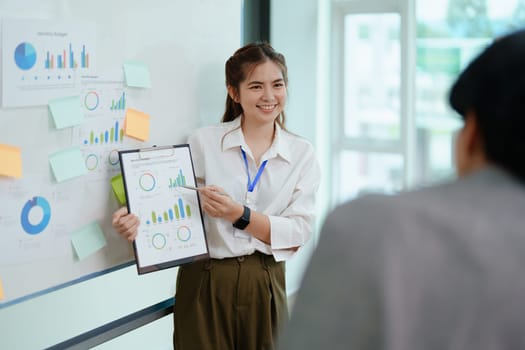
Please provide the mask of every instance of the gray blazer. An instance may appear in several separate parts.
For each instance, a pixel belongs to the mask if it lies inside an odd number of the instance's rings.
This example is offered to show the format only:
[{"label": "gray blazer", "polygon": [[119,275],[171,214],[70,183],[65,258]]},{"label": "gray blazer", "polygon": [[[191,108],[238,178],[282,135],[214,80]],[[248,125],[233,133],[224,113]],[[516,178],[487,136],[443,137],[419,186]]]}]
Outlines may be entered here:
[{"label": "gray blazer", "polygon": [[368,196],[345,204],[335,209],[326,219],[319,245],[308,267],[292,313],[291,321],[282,335],[280,349],[360,349],[418,350],[471,349],[479,350],[492,349],[525,349],[525,186],[503,172],[492,167],[453,182],[394,196]]}]

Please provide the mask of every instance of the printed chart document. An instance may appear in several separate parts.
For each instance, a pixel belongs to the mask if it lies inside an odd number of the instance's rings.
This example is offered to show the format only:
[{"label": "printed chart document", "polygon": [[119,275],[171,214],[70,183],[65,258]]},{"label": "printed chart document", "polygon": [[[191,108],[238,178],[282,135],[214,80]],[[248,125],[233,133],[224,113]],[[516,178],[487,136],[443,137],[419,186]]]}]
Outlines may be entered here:
[{"label": "printed chart document", "polygon": [[206,237],[198,192],[184,186],[196,187],[196,182],[189,144],[178,145],[119,151],[119,156],[126,195],[128,211],[140,217],[140,225],[138,229],[138,234],[133,244],[139,274],[156,271],[209,257]]}]

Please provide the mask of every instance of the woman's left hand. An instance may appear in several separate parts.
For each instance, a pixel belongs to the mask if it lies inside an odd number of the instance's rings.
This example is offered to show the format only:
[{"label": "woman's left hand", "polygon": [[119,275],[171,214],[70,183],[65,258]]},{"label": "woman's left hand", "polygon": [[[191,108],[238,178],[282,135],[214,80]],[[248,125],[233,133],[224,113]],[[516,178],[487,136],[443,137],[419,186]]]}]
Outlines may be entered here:
[{"label": "woman's left hand", "polygon": [[202,203],[202,208],[207,215],[214,217],[223,218],[233,223],[240,217],[242,216],[244,210],[243,205],[233,200],[221,187],[213,185],[201,187],[198,189]]}]

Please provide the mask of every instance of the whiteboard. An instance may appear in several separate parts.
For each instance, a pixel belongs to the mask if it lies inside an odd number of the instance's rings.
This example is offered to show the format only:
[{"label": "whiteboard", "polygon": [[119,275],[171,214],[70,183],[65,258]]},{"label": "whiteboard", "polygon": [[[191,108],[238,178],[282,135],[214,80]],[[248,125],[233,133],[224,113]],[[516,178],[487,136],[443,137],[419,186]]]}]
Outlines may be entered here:
[{"label": "whiteboard", "polygon": [[[95,29],[90,60],[93,68],[88,75],[107,85],[96,85],[100,91],[125,91],[130,106],[150,114],[150,135],[147,141],[128,140],[121,148],[167,144],[184,143],[189,133],[199,126],[218,122],[222,114],[226,92],[224,85],[224,62],[240,45],[240,24],[241,2],[228,0],[206,0],[194,1],[172,0],[130,1],[114,0],[110,1],[48,0],[15,1],[3,0],[0,4],[0,20],[31,20],[58,23],[90,23]],[[77,291],[90,295],[104,286],[85,281],[98,276],[110,276],[131,263],[133,258],[131,245],[116,234],[111,227],[111,215],[119,206],[108,181],[117,171],[113,169],[94,175],[89,173],[58,183],[49,165],[49,154],[73,146],[79,146],[88,129],[103,128],[100,123],[88,124],[100,116],[86,115],[81,125],[57,129],[47,105],[0,107],[0,143],[21,147],[23,174],[21,179],[0,176],[0,234],[11,238],[0,246],[0,279],[5,297],[0,300],[0,323],[8,316],[12,321],[12,312],[30,299],[33,306],[43,299],[49,302],[47,294],[57,293],[57,288]],[[68,239],[71,233],[95,221],[102,229],[107,245],[81,261]],[[38,235],[28,236],[21,226],[21,215],[26,202],[36,197],[46,198],[52,210],[49,224]],[[122,64],[128,61],[143,62],[149,69],[151,88],[136,88],[121,86],[123,79]],[[92,86],[93,81],[80,85],[79,97],[93,108],[93,95],[86,97]],[[119,283],[142,284],[133,271],[119,274]],[[159,302],[157,290],[150,301],[148,294],[138,296],[140,306]],[[175,280],[158,282],[166,294],[173,295]],[[135,306],[120,308],[118,314],[136,311]],[[106,93],[108,102],[122,96]],[[100,303],[115,304],[111,298]],[[90,319],[90,324],[100,325],[99,321]],[[159,279],[148,276],[144,281]]]}]

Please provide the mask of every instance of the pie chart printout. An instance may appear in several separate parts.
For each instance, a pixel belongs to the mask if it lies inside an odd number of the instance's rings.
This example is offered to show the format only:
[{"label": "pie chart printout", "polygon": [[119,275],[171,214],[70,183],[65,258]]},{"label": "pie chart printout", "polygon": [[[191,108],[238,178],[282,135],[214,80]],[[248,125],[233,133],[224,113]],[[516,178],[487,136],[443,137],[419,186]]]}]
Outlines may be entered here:
[{"label": "pie chart printout", "polygon": [[25,42],[18,44],[15,50],[14,56],[15,62],[18,68],[22,70],[28,70],[32,68],[36,62],[37,55],[35,49],[32,44]]}]

